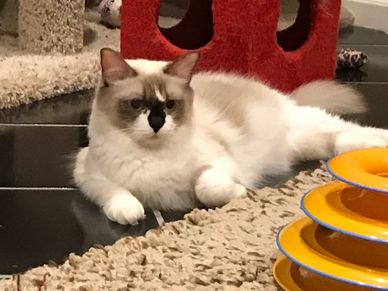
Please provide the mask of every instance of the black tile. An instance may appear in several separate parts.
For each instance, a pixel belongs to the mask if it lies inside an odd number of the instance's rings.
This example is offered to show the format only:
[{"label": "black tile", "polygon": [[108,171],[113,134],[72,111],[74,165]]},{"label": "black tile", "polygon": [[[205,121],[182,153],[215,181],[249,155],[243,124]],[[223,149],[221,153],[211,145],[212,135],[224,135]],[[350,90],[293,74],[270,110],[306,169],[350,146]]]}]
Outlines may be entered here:
[{"label": "black tile", "polygon": [[[170,222],[179,220],[183,219],[185,215],[191,212],[191,210],[173,210],[175,211],[169,210],[171,211],[160,211],[161,214],[165,222]],[[212,209],[212,208],[204,206],[205,205],[201,205],[197,207],[197,209],[206,210]]]},{"label": "black tile", "polygon": [[[351,45],[350,48],[358,50],[364,52],[368,57],[369,62],[358,70],[342,70],[344,69],[337,70],[337,78],[343,81],[350,82],[388,82],[388,46],[373,46]],[[340,48],[348,47],[349,46],[341,45]]]},{"label": "black tile", "polygon": [[14,123],[37,124],[45,123],[54,124],[87,124],[88,119],[90,112],[91,103],[94,92],[90,90],[86,91],[76,92],[75,93],[56,97],[13,108],[0,110],[0,123]]},{"label": "black tile", "polygon": [[61,127],[33,126],[6,126],[2,125],[0,129],[0,187],[66,187],[72,185],[71,172],[71,162],[75,153],[79,147],[87,144],[87,136],[85,127],[69,127],[65,126]]},{"label": "black tile", "polygon": [[157,221],[152,213],[147,213],[147,219],[134,226],[123,226],[109,221],[101,211],[93,204],[84,199],[79,192],[71,190],[67,191],[52,191],[48,190],[38,191],[2,190],[0,194],[0,274],[10,274],[24,271],[30,268],[52,261],[61,264],[70,252],[82,254],[95,244],[102,245],[112,244],[119,239],[126,236],[140,236],[150,229],[158,227]]},{"label": "black tile", "polygon": [[355,45],[388,45],[388,34],[382,31],[375,30],[361,27],[353,27],[348,29],[347,29],[340,32],[339,40],[339,44],[348,45],[350,46]]},{"label": "black tile", "polygon": [[352,86],[362,93],[368,106],[368,111],[365,113],[348,117],[349,118],[357,121],[361,124],[366,126],[370,126],[382,128],[388,128],[388,117],[387,113],[388,103],[388,84],[376,84],[361,83],[357,84],[352,84]]},{"label": "black tile", "polygon": [[276,175],[264,176],[263,178],[263,182],[257,187],[259,188],[270,187],[275,187],[279,185],[281,185],[292,179],[302,171],[313,170],[317,168],[321,165],[321,161],[301,161],[294,165],[293,166],[290,172],[280,175]]},{"label": "black tile", "polygon": [[170,222],[179,220],[183,219],[184,215],[190,212],[191,211],[161,211],[161,214],[165,222]]}]

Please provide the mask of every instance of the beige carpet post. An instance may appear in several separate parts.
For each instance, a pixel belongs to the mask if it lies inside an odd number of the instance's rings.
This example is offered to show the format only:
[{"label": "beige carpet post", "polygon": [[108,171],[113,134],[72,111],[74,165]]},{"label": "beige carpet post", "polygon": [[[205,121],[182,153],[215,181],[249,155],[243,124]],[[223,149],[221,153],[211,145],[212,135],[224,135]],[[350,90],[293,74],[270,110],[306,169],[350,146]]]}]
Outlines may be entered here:
[{"label": "beige carpet post", "polygon": [[3,33],[9,33],[13,35],[17,35],[18,33],[18,4],[19,0],[0,0],[0,17],[4,20],[2,21],[3,27],[0,27],[0,31]]},{"label": "beige carpet post", "polygon": [[85,0],[57,1],[59,0],[19,0],[19,44],[21,49],[34,53],[60,53],[65,54],[79,52],[83,47],[83,20]]}]

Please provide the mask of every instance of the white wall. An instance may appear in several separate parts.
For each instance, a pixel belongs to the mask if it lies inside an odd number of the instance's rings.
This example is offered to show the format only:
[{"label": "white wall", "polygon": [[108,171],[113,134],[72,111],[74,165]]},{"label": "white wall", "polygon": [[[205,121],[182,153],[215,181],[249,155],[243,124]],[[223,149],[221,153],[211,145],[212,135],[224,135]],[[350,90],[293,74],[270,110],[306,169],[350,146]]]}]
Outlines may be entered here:
[{"label": "white wall", "polygon": [[388,0],[343,0],[343,5],[349,9],[353,13],[355,17],[355,25],[374,29],[381,30],[388,32]]}]

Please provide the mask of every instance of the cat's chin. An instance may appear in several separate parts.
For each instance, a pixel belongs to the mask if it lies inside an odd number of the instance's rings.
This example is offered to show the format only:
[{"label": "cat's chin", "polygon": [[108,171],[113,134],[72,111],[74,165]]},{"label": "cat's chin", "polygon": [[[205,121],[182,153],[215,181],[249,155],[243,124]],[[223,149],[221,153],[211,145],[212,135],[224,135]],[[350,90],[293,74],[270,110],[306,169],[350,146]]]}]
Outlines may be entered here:
[{"label": "cat's chin", "polygon": [[141,146],[147,147],[158,148],[165,146],[167,144],[176,144],[179,139],[181,143],[184,140],[188,140],[189,136],[191,133],[191,127],[187,126],[183,126],[178,128],[174,128],[174,130],[167,129],[163,129],[156,133],[149,131],[150,132],[138,131],[132,131],[129,135],[132,141],[136,143]]},{"label": "cat's chin", "polygon": [[161,146],[169,140],[169,136],[171,135],[167,134],[158,133],[156,134],[152,134],[144,135],[141,137],[136,138],[136,142],[141,145],[147,147],[157,147]]}]

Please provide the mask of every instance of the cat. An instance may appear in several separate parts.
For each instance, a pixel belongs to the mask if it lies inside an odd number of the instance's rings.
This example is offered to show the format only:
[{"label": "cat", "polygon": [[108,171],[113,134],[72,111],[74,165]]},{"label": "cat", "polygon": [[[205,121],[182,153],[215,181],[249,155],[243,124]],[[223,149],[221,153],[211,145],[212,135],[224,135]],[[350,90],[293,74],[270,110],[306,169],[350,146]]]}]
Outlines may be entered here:
[{"label": "cat", "polygon": [[[308,106],[308,95],[327,101],[323,96],[327,94],[335,100],[341,97],[357,100],[357,94],[348,87],[328,81],[318,81],[300,88],[289,96],[281,93],[254,79],[229,73],[207,72],[192,74],[201,55],[196,52],[187,53],[170,62],[142,60],[124,60],[118,52],[106,48],[101,50],[102,83],[94,99],[88,128],[89,146],[80,150],[75,161],[74,176],[75,182],[84,194],[102,208],[108,218],[121,224],[135,224],[144,217],[144,208],[174,210],[191,209],[201,205],[212,207],[221,206],[235,198],[246,195],[247,189],[260,186],[264,176],[286,173],[296,161],[326,159],[336,154],[359,148],[372,147],[387,147],[388,130],[364,127],[345,121],[321,108]],[[327,110],[335,110],[332,104]],[[321,106],[316,100],[313,105]],[[344,112],[347,107],[339,108]]]}]

